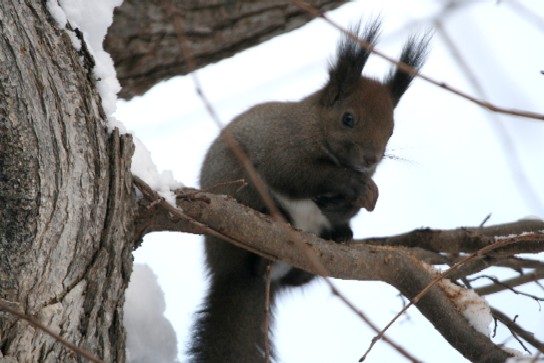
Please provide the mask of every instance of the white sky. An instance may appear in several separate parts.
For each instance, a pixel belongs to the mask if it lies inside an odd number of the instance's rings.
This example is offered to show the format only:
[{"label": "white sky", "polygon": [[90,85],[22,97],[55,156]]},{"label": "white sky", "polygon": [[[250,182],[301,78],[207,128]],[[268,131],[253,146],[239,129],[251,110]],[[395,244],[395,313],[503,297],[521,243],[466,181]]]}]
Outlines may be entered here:
[{"label": "white sky", "polygon": [[[396,127],[388,151],[398,159],[385,160],[379,168],[375,179],[380,189],[380,198],[374,213],[362,212],[353,222],[355,237],[397,234],[421,227],[444,228],[479,225],[489,213],[489,224],[510,222],[529,215],[544,217],[544,122],[496,115],[418,79],[404,96],[396,112]],[[443,18],[445,28],[481,84],[488,100],[499,105],[544,113],[544,74],[543,21],[539,26],[521,15],[506,1],[477,1]],[[226,60],[198,71],[203,88],[224,122],[257,103],[274,100],[297,100],[319,88],[326,79],[326,64],[335,52],[337,32],[322,21],[314,21],[300,29],[278,37]],[[177,77],[157,86],[129,102],[119,101],[115,116],[146,145],[158,169],[167,169],[188,186],[197,187],[197,176],[204,152],[219,132],[197,97],[190,77]],[[317,280],[308,287],[290,292],[278,304],[275,340],[280,362],[356,362],[364,352],[374,335]],[[146,237],[143,246],[134,253],[135,261],[150,264],[165,292],[166,314],[177,332],[181,359],[193,313],[203,295],[205,283],[202,267],[201,237],[176,233],[157,233]],[[399,53],[403,42],[411,31],[423,31],[433,26],[429,21],[441,8],[442,1],[421,0],[417,2],[364,0],[345,5],[329,15],[342,24],[380,14],[383,19],[384,31],[378,48],[394,56]],[[464,361],[415,310],[411,311],[391,328],[388,335],[424,362],[460,362]],[[396,291],[384,283],[338,281],[339,288],[380,326],[384,326],[404,304]],[[477,93],[446,47],[438,31],[432,42],[429,60],[423,69],[424,73],[473,95]],[[544,314],[537,303],[525,297],[505,293],[488,299],[513,316],[519,314],[518,322],[544,341]],[[399,356],[381,341],[369,356],[367,362],[400,361]],[[372,56],[364,71],[366,75],[384,76],[390,66]],[[520,1],[544,20],[544,2]],[[499,328],[497,342],[502,342],[509,336],[504,328]],[[511,338],[507,345],[522,350]],[[505,272],[496,270],[489,273],[503,276]]]}]

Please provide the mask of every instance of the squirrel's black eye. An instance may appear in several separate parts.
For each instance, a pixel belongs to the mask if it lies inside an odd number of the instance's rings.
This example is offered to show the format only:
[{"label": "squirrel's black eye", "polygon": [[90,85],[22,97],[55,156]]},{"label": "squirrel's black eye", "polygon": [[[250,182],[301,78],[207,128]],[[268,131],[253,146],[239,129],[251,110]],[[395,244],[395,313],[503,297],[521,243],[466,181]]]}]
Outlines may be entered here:
[{"label": "squirrel's black eye", "polygon": [[354,119],[353,115],[349,112],[347,112],[343,114],[342,119],[342,123],[346,126],[352,128],[354,125]]}]

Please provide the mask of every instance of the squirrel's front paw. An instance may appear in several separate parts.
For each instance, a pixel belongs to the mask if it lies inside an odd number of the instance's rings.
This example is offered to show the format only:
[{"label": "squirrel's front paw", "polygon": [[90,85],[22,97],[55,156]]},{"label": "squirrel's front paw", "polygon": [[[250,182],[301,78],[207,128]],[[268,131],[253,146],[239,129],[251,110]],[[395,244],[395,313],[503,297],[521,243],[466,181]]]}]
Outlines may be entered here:
[{"label": "squirrel's front paw", "polygon": [[379,196],[379,192],[378,188],[376,184],[373,180],[369,178],[365,186],[364,190],[362,190],[357,199],[355,204],[360,208],[364,208],[368,211],[373,211],[377,202],[378,196]]},{"label": "squirrel's front paw", "polygon": [[351,241],[353,237],[353,233],[348,223],[344,225],[335,226],[330,230],[325,231],[321,233],[320,237],[324,239],[332,240],[338,243],[345,243]]}]

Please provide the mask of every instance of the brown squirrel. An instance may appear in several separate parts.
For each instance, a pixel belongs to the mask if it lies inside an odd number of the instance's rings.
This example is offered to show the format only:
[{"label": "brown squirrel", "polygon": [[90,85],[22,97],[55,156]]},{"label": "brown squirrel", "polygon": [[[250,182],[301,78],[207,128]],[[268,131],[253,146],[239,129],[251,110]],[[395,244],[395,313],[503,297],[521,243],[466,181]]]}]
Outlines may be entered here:
[{"label": "brown squirrel", "polygon": [[[329,66],[329,78],[324,87],[298,102],[282,102],[266,103],[255,106],[233,120],[222,132],[229,132],[249,159],[285,218],[296,227],[339,242],[353,238],[349,220],[363,207],[372,211],[377,197],[377,188],[371,178],[383,155],[394,126],[393,110],[413,79],[412,75],[397,68],[393,69],[383,82],[362,76],[361,73],[370,53],[355,40],[346,35],[338,44],[336,60]],[[224,362],[253,363],[264,361],[265,341],[265,272],[266,261],[262,258],[219,239],[207,236],[205,244],[210,286],[202,310],[198,312],[189,353],[193,362],[206,363]],[[209,148],[201,172],[201,187],[219,194],[230,194],[239,202],[265,213],[269,212],[240,161],[220,135]],[[271,306],[278,292],[290,286],[299,286],[311,280],[313,275],[282,263],[275,263],[272,270]],[[416,69],[420,68],[424,62],[429,37],[425,36],[419,39],[412,37],[406,42],[400,57],[401,61]],[[376,20],[360,31],[360,25],[355,26],[351,31],[374,46],[380,29],[380,21]],[[250,184],[244,188],[233,182],[242,179]]]}]

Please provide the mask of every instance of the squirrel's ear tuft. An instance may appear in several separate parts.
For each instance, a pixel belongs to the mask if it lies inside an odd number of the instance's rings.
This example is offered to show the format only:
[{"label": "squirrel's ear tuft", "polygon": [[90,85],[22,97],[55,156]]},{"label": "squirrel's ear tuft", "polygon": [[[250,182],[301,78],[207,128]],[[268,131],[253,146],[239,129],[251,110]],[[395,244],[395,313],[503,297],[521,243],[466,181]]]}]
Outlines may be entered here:
[{"label": "squirrel's ear tuft", "polygon": [[[427,57],[429,40],[433,37],[431,32],[428,32],[419,37],[415,36],[411,36],[405,44],[399,60],[412,68],[418,72],[423,65]],[[390,73],[386,80],[387,87],[389,87],[394,106],[396,106],[402,96],[408,88],[415,75],[395,67]]]},{"label": "squirrel's ear tuft", "polygon": [[344,34],[337,47],[337,52],[336,59],[329,66],[329,79],[323,90],[320,101],[322,105],[329,107],[352,93],[357,86],[364,66],[370,54],[369,50],[361,45],[353,36],[355,36],[366,41],[373,48],[380,32],[381,20],[377,18],[365,26],[362,32],[360,30],[361,26],[360,22],[348,28],[348,30],[351,34]]}]

